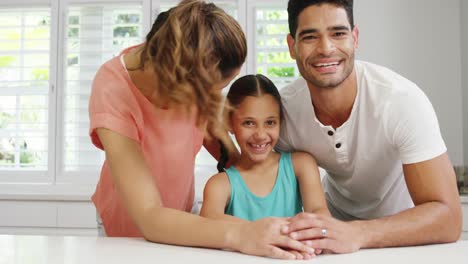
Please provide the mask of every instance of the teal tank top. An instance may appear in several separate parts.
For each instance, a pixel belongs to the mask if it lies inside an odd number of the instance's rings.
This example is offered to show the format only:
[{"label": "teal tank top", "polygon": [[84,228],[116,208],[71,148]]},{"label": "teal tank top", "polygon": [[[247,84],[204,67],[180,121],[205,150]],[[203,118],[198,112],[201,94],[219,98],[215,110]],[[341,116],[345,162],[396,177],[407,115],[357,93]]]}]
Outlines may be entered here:
[{"label": "teal tank top", "polygon": [[[274,186],[271,192],[266,197],[261,197],[254,194],[250,191],[237,169],[233,166],[227,169],[226,172],[230,182],[231,188],[231,195],[229,203],[225,211],[225,213],[233,216],[252,221],[262,218],[269,217],[288,217],[293,216],[303,211],[302,201],[292,163],[291,157],[291,153],[281,153],[277,178]],[[262,175],[257,176],[262,178]]]}]

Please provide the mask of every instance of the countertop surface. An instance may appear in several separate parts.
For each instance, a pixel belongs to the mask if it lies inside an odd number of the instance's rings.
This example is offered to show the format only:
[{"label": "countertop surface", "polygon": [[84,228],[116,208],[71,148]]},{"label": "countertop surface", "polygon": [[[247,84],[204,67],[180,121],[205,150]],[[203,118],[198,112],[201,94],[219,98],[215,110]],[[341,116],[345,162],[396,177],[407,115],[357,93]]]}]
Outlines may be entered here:
[{"label": "countertop surface", "polygon": [[419,264],[437,263],[458,264],[468,264],[468,241],[459,241],[455,243],[413,247],[409,247],[361,250],[352,254],[330,255],[321,255],[314,259],[306,261],[285,261],[245,255],[235,252],[220,250],[185,247],[173,246],[147,242],[142,239],[126,238],[82,237],[0,235],[0,264],[107,264],[133,264],[188,263],[193,264],[220,263],[224,264],[274,263],[304,263],[304,262],[321,264],[338,263],[350,264],[383,263],[400,264],[404,263]]}]

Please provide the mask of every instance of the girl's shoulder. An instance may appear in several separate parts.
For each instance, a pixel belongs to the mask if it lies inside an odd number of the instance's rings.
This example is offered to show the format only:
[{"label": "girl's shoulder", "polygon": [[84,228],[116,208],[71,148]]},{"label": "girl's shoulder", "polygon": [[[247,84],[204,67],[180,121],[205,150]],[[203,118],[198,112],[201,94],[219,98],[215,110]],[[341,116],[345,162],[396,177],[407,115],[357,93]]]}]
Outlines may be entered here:
[{"label": "girl's shoulder", "polygon": [[309,168],[312,166],[316,167],[317,166],[315,158],[309,153],[300,151],[296,151],[298,152],[292,152],[291,154],[291,158],[293,165],[294,169],[296,173],[301,170]]},{"label": "girl's shoulder", "polygon": [[225,186],[229,186],[229,180],[228,176],[226,172],[221,172],[216,174],[215,174],[209,178],[206,184],[206,186],[220,187]]},{"label": "girl's shoulder", "polygon": [[204,191],[204,195],[212,196],[214,195],[217,197],[228,195],[230,195],[231,191],[231,189],[230,182],[228,178],[227,173],[223,172],[214,175],[209,178],[205,186]]}]

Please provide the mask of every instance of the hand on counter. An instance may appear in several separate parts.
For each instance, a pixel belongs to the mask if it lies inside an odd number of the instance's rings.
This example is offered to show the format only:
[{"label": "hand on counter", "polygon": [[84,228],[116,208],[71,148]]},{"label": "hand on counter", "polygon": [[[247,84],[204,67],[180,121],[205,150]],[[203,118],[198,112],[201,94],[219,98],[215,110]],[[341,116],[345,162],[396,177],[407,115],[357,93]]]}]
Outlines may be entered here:
[{"label": "hand on counter", "polygon": [[282,232],[292,238],[302,242],[311,247],[316,249],[316,254],[325,253],[349,253],[354,252],[360,249],[362,244],[362,234],[361,230],[350,222],[344,222],[329,216],[303,212],[289,219],[290,225],[284,226]]},{"label": "hand on counter", "polygon": [[288,219],[280,218],[265,218],[252,222],[245,222],[240,224],[240,232],[236,232],[236,237],[234,239],[236,247],[240,252],[248,254],[283,259],[309,259],[315,257],[315,249],[297,240],[290,237],[286,234],[282,234],[281,229],[289,224]]}]

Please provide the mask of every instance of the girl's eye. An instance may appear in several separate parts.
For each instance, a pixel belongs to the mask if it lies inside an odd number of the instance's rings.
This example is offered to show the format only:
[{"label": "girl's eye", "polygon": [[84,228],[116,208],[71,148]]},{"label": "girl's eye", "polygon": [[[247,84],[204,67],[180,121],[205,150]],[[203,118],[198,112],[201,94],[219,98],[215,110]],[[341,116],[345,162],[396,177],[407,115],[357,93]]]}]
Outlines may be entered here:
[{"label": "girl's eye", "polygon": [[267,122],[266,120],[266,124],[269,126],[275,126],[277,122],[274,120],[268,120]]},{"label": "girl's eye", "polygon": [[244,121],[243,124],[245,126],[251,126],[255,123],[252,121]]}]

